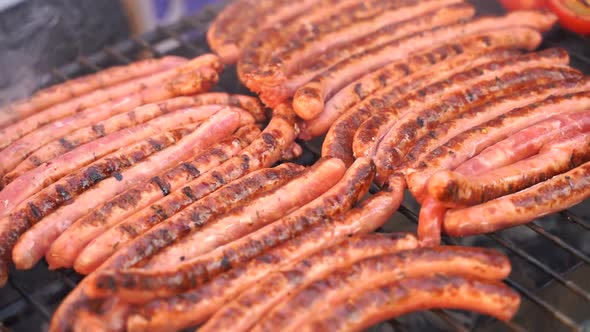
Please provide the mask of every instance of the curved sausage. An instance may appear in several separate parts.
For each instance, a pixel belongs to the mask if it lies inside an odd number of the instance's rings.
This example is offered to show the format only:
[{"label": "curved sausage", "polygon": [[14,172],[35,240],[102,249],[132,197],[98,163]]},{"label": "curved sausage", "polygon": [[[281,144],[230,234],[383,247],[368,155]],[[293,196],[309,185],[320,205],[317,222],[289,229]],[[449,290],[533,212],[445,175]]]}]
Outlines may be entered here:
[{"label": "curved sausage", "polygon": [[[409,188],[416,199],[421,202],[424,197],[427,180],[437,171],[447,169],[453,169],[470,158],[476,155],[485,148],[502,140],[518,131],[555,116],[562,117],[563,121],[570,121],[571,114],[590,109],[590,92],[579,92],[557,96],[552,96],[542,101],[534,103],[525,107],[517,108],[483,124],[472,128],[456,136],[443,145],[433,151],[421,161],[417,168],[406,176]],[[588,80],[584,83],[587,87]]]},{"label": "curved sausage", "polygon": [[[85,111],[89,108],[98,107],[105,102],[110,105],[109,109],[122,102],[126,103],[125,96],[134,95],[144,98],[149,98],[155,90],[160,94],[152,96],[166,99],[175,96],[208,89],[217,82],[218,74],[222,68],[218,58],[213,55],[204,55],[175,68],[153,75],[118,84],[104,89],[97,90],[89,94],[78,97],[62,104],[58,104],[26,118],[12,125],[0,130],[0,148],[4,148],[15,141],[39,128],[59,119],[70,116],[76,117],[78,113],[84,111],[87,116],[91,116],[90,112]],[[162,80],[167,82],[164,89],[156,87],[162,84]],[[152,91],[146,92],[148,88],[156,89]],[[116,99],[116,104],[110,101]],[[126,111],[131,108],[127,108],[121,111]],[[154,101],[162,99],[150,99]],[[188,82],[194,79],[193,83]],[[58,128],[68,128],[64,126]]]},{"label": "curved sausage", "polygon": [[485,203],[462,209],[450,210],[446,213],[443,225],[444,232],[452,236],[464,236],[491,232],[527,223],[535,219],[573,206],[590,197],[590,163],[586,163],[567,172],[519,192],[489,201]]},{"label": "curved sausage", "polygon": [[[106,179],[90,190],[77,197],[74,204],[63,206],[36,224],[30,231],[36,242],[43,243],[40,247],[41,251],[45,252],[53,240],[75,221],[89,212],[109,198],[123,191],[128,187],[146,180],[150,174],[154,174],[181,161],[187,154],[200,151],[234,132],[240,124],[240,113],[226,109],[218,112],[202,123],[195,131],[181,139],[179,143],[148,158],[145,162],[137,164],[121,173],[119,177]],[[10,222],[3,220],[0,224],[0,256],[1,264],[9,264],[10,251],[14,245],[18,237],[31,226],[29,221],[21,220],[17,222],[9,217]],[[59,267],[61,263],[59,256],[45,256],[51,268]]]},{"label": "curved sausage", "polygon": [[[378,69],[390,62],[386,56],[375,61],[367,62],[358,62],[353,66],[345,66],[341,63],[328,69],[315,77],[307,83],[296,90],[293,100],[293,105],[294,109],[299,116],[306,120],[311,120],[317,118],[324,109],[324,102],[331,97],[339,90],[351,82],[357,79],[367,72],[370,72]],[[401,22],[394,27],[388,27],[388,38],[393,39],[397,36],[404,36],[419,31],[429,30],[433,28],[455,23],[461,20],[470,18],[475,14],[475,10],[472,5],[463,3],[447,6],[449,7],[438,8]],[[375,32],[370,36],[375,39]],[[380,29],[376,33],[382,33]]]},{"label": "curved sausage", "polygon": [[400,166],[405,155],[416,140],[422,137],[439,124],[446,120],[459,116],[471,106],[480,104],[493,99],[511,94],[516,90],[530,84],[542,84],[553,81],[571,78],[580,75],[578,71],[561,67],[547,66],[521,68],[517,65],[508,72],[498,70],[495,77],[486,76],[483,81],[475,82],[470,87],[456,88],[452,94],[443,94],[440,103],[430,104],[423,108],[419,108],[400,118],[379,143],[376,149],[374,160],[378,170],[378,179],[382,179]]},{"label": "curved sausage", "polygon": [[[515,33],[521,30],[527,30],[533,37],[527,40],[528,44],[526,49],[530,50],[534,49],[540,44],[541,36],[537,31],[527,27],[521,27],[519,19],[526,19],[527,23],[531,22],[538,27],[547,27],[548,23],[555,22],[555,16],[549,13],[519,11],[500,18],[483,18],[469,22],[418,32],[412,35],[383,44],[368,46],[362,43],[357,43],[344,47],[337,48],[314,58],[313,62],[290,74],[288,80],[281,84],[275,83],[261,90],[260,97],[266,104],[277,98],[281,99],[293,94],[297,88],[306,83],[314,77],[329,68],[336,65],[341,66],[352,65],[362,62],[370,63],[385,57],[391,61],[398,60],[412,53],[432,46],[434,39],[439,43],[443,43],[465,35],[481,33],[491,30],[503,29],[510,29]],[[524,17],[516,17],[520,14]]]},{"label": "curved sausage", "polygon": [[[261,131],[254,125],[240,128],[233,137],[224,141],[200,155],[185,162],[161,175],[153,177],[151,181],[130,189],[114,198],[91,213],[77,223],[87,231],[81,231],[82,234],[91,230],[104,230],[104,233],[98,235],[85,246],[78,249],[73,257],[75,270],[80,273],[87,274],[91,272],[118,249],[134,238],[142,234],[155,223],[162,221],[158,218],[154,219],[143,215],[140,211],[163,197],[170,195],[188,182],[204,174],[234,156],[251,143]],[[105,229],[106,225],[115,225],[109,229]],[[77,238],[83,238],[79,233],[75,233]],[[15,247],[13,255],[17,248]]]},{"label": "curved sausage", "polygon": [[222,331],[226,330],[239,331],[247,331],[284,297],[296,292],[314,279],[323,277],[340,268],[345,267],[365,258],[398,252],[415,248],[415,242],[413,238],[407,239],[397,234],[391,236],[380,234],[368,234],[363,236],[355,237],[331,248],[326,249],[269,275],[259,281],[255,286],[248,289],[234,300],[221,308],[201,327],[202,331]]},{"label": "curved sausage", "polygon": [[24,174],[7,185],[0,193],[0,216],[5,216],[17,204],[58,179],[94,161],[100,157],[141,140],[157,135],[164,131],[206,119],[219,110],[219,107],[203,107],[182,109],[172,113],[159,117],[139,126],[116,132],[83,145]]},{"label": "curved sausage", "polygon": [[442,226],[446,211],[447,213],[448,208],[435,198],[428,196],[426,196],[421,205],[419,215],[417,234],[419,241],[421,247],[435,247],[441,245],[441,240]]},{"label": "curved sausage", "polygon": [[[404,158],[403,163],[404,168],[412,169],[416,167],[422,159],[435,149],[444,144],[452,138],[473,127],[481,124],[505,113],[515,108],[523,107],[532,103],[540,101],[552,95],[560,95],[584,90],[584,82],[578,78],[569,78],[571,79],[559,80],[540,85],[531,85],[514,92],[512,95],[508,95],[486,103],[486,104],[473,107],[462,113],[460,117],[448,121],[442,124],[417,141]],[[516,152],[513,144],[506,145],[502,152],[508,154],[512,151]],[[527,139],[537,141],[538,137],[529,135]],[[519,144],[525,144],[525,141],[518,141]],[[481,154],[471,159],[479,158]],[[483,158],[490,162],[488,158]]]},{"label": "curved sausage", "polygon": [[[242,131],[239,135],[228,139],[218,144],[214,149],[208,150],[192,160],[187,160],[162,174],[152,177],[150,181],[123,192],[80,219],[57,238],[46,255],[60,255],[64,267],[72,267],[77,257],[85,248],[87,244],[101,235],[116,223],[129,217],[133,212],[153,203],[162,197],[181,188],[185,184],[207,170],[236,154],[243,148],[249,144],[260,131],[256,126],[249,126],[247,131]],[[112,246],[100,253],[107,256],[115,250]],[[125,244],[120,239],[108,239],[117,241],[115,247]]]},{"label": "curved sausage", "polygon": [[[287,266],[325,248],[332,247],[354,235],[363,234],[373,231],[380,226],[388,217],[390,207],[388,203],[401,201],[404,190],[388,192],[382,191],[361,204],[358,208],[338,217],[311,226],[300,235],[266,252],[244,264],[236,266],[196,289],[177,296],[154,300],[143,306],[138,314],[130,316],[127,327],[131,331],[160,331],[168,329],[181,329],[201,323],[218,310],[221,306],[235,298],[252,284],[282,266]],[[410,234],[399,234],[399,241],[406,241],[410,247],[416,247],[417,242],[414,236]],[[369,208],[379,206],[375,209]]]},{"label": "curved sausage", "polygon": [[[287,103],[274,110],[270,123],[248,148],[244,149],[238,156],[234,157],[207,173],[187,184],[182,190],[172,193],[154,204],[152,209],[145,208],[142,212],[142,218],[155,219],[162,218],[166,219],[191,204],[201,200],[194,209],[206,209],[199,214],[194,215],[199,218],[208,217],[211,213],[208,206],[215,206],[219,209],[220,204],[231,205],[231,201],[218,200],[210,201],[201,199],[230,182],[256,170],[270,166],[279,160],[285,149],[293,144],[296,134],[294,127],[295,117],[293,110]],[[197,227],[201,220],[195,223],[191,223],[192,228],[184,227],[182,222],[177,225],[167,223],[156,227],[119,250],[101,266],[106,269],[119,269],[128,268],[151,256],[177,239]]]},{"label": "curved sausage", "polygon": [[346,302],[339,303],[327,311],[315,321],[309,320],[296,330],[301,331],[359,331],[369,327],[380,321],[390,319],[414,311],[438,308],[469,310],[493,316],[501,320],[508,321],[517,313],[520,303],[520,298],[518,294],[500,282],[483,280],[467,277],[437,275],[404,279],[381,287],[368,290],[362,293],[358,292],[353,293]]},{"label": "curved sausage", "polygon": [[[455,41],[439,46],[434,46],[412,55],[407,59],[398,60],[388,64],[379,69],[367,74],[361,78],[343,88],[327,101],[323,111],[317,118],[306,122],[299,138],[308,139],[324,134],[337,119],[342,120],[341,116],[354,106],[370,96],[385,88],[399,83],[400,79],[417,73],[426,70],[432,75],[452,75],[449,73],[445,74],[445,71],[455,69],[450,64],[456,58],[462,58],[464,61],[456,61],[458,65],[463,65],[468,59],[473,60],[481,58],[496,59],[507,58],[503,54],[510,56],[518,54],[516,50],[511,51],[508,47],[516,47],[511,42],[517,38],[498,38],[502,34],[507,35],[505,30],[491,32],[484,37],[480,36],[472,36],[459,38]],[[441,72],[435,68],[441,67],[445,70]],[[497,54],[498,58],[492,56]],[[512,37],[512,33],[507,36]]]},{"label": "curved sausage", "polygon": [[[49,186],[30,198],[21,203],[14,209],[8,218],[15,218],[33,224],[38,222],[43,218],[63,205],[73,203],[75,199],[85,191],[102,181],[112,176],[122,177],[121,172],[138,163],[155,153],[169,147],[194,130],[194,127],[165,133],[120,150],[101,159],[69,175]],[[13,263],[20,269],[30,269],[46,252],[40,249],[38,239],[34,236],[34,232],[22,234],[13,251]]]},{"label": "curved sausage", "polygon": [[33,153],[16,167],[13,171],[5,175],[2,180],[4,185],[31,169],[38,167],[42,163],[48,161],[73,149],[78,146],[120,130],[138,125],[155,118],[182,108],[195,107],[206,105],[231,106],[241,108],[249,112],[255,117],[256,121],[260,122],[265,121],[264,110],[258,101],[253,97],[238,95],[231,95],[223,93],[204,93],[190,97],[179,97],[152,104],[141,106],[129,112],[118,115],[78,130],[45,145]]},{"label": "curved sausage", "polygon": [[88,93],[94,90],[106,88],[113,85],[138,78],[148,76],[186,63],[187,59],[175,56],[166,56],[159,59],[152,59],[142,60],[123,66],[116,66],[105,69],[93,74],[73,79],[61,84],[55,85],[39,91],[30,97],[23,100],[17,101],[0,108],[0,130],[11,124],[57,104],[65,102]]},{"label": "curved sausage", "polygon": [[[373,169],[369,161],[360,162],[348,171],[339,182],[312,202],[276,221],[240,239],[217,248],[210,252],[168,269],[160,269],[161,264],[153,263],[157,269],[156,271],[130,271],[111,273],[99,281],[113,287],[133,283],[137,284],[141,283],[145,290],[151,290],[161,295],[180,293],[188,287],[203,283],[218,274],[234,266],[238,266],[261,254],[266,250],[279,245],[298,235],[316,223],[320,223],[323,219],[346,211],[362,196],[368,191],[368,187],[372,179]],[[149,284],[141,281],[150,280]],[[268,199],[262,196],[261,200]],[[136,298],[130,295],[123,296]]]},{"label": "curved sausage", "polygon": [[[472,176],[464,176],[459,173],[450,171],[440,171],[436,173],[429,179],[427,188],[429,195],[450,208],[456,208],[484,203],[493,199],[520,191],[571,169],[585,162],[590,160],[590,133],[577,133],[557,141],[546,144],[537,155],[498,169],[492,170],[480,175]],[[586,122],[590,117],[590,113],[586,112]]]},{"label": "curved sausage", "polygon": [[506,256],[494,250],[478,248],[462,247],[442,247],[432,248],[422,248],[378,255],[344,265],[326,275],[312,278],[304,287],[290,295],[285,296],[252,330],[257,332],[270,330],[293,331],[311,321],[325,319],[327,313],[340,306],[347,301],[351,301],[355,296],[394,283],[412,278],[442,274],[451,274],[487,280],[499,280],[507,277],[511,269],[510,263]]}]

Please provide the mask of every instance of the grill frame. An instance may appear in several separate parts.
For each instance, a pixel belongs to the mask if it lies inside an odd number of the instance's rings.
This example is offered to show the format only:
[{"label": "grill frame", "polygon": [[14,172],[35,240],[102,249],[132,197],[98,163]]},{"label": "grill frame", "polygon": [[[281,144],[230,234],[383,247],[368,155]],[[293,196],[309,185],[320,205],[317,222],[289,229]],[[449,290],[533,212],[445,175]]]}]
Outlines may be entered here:
[{"label": "grill frame", "polygon": [[[523,301],[521,312],[526,311],[525,317],[518,315],[512,322],[502,323],[491,318],[449,310],[435,310],[425,313],[417,314],[380,324],[371,330],[384,331],[410,331],[417,326],[415,320],[426,320],[432,330],[467,331],[471,329],[497,331],[544,331],[566,330],[579,331],[590,328],[590,312],[581,318],[560,304],[555,304],[543,294],[548,290],[558,287],[560,296],[574,297],[576,306],[580,303],[590,307],[590,284],[581,285],[572,279],[570,275],[581,272],[583,276],[590,277],[590,248],[583,248],[584,239],[590,240],[590,202],[586,201],[580,205],[552,216],[551,225],[547,221],[536,222],[507,231],[463,239],[443,238],[444,243],[450,245],[474,245],[498,248],[510,255],[515,270],[505,282],[521,294]],[[222,1],[216,5],[208,6],[195,15],[186,17],[171,25],[159,27],[152,32],[106,47],[101,51],[92,55],[78,57],[74,62],[54,70],[43,78],[44,85],[49,85],[118,64],[125,64],[144,56],[160,56],[171,54],[192,57],[209,51],[205,37],[208,24],[226,1]],[[83,278],[70,270],[47,271],[47,265],[44,261],[29,271],[11,271],[8,285],[0,291],[0,321],[16,331],[45,329],[60,300]],[[547,34],[543,47],[564,46],[570,53],[573,65],[590,75],[590,38],[577,36],[558,28]],[[407,194],[403,204],[392,220],[378,231],[415,231],[417,223],[417,203]],[[534,241],[554,246],[568,256],[568,264],[556,268],[546,261],[546,255],[535,254],[523,246],[520,236],[512,235],[527,232],[534,235]],[[218,90],[236,93],[251,94],[238,83],[234,68],[230,67],[223,73]],[[320,155],[319,140],[311,142],[300,142],[305,154],[296,162],[307,165],[313,163]],[[579,229],[582,244],[572,243],[572,237],[558,234],[551,226],[556,223]],[[482,14],[498,14],[502,11],[497,5],[481,0],[474,2]],[[532,268],[545,276],[529,285],[530,281],[521,275]],[[542,319],[528,312],[545,314]],[[378,191],[378,187],[372,186],[371,193]],[[582,319],[586,319],[586,324],[582,326]]]}]

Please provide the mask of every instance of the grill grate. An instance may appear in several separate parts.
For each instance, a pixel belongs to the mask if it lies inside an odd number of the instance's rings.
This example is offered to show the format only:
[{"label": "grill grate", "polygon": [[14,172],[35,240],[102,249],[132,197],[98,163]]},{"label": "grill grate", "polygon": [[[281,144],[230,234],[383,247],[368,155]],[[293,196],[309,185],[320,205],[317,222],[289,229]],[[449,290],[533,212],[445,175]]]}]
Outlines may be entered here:
[{"label": "grill grate", "polygon": [[[513,264],[513,271],[506,283],[522,295],[523,302],[519,313],[512,322],[505,323],[475,314],[446,310],[434,310],[429,312],[409,315],[374,327],[374,331],[412,331],[416,330],[443,331],[559,331],[564,330],[581,331],[590,329],[590,246],[590,202],[587,201],[571,209],[545,218],[537,222],[492,234],[461,239],[442,238],[445,243],[451,245],[473,245],[500,249],[508,254]],[[207,25],[221,8],[219,4],[207,7],[195,16],[187,17],[171,25],[158,28],[154,31],[105,48],[101,52],[87,56],[81,56],[69,65],[54,70],[42,80],[47,85],[53,84],[114,65],[127,63],[143,57],[157,57],[170,54],[192,57],[209,51],[205,37]],[[76,286],[82,277],[70,270],[48,271],[46,262],[42,262],[31,271],[12,271],[8,285],[0,291],[0,322],[15,331],[45,330],[52,314],[63,297]],[[573,66],[590,74],[590,39],[568,33],[558,28],[548,34],[543,47],[563,46],[570,52]],[[407,194],[405,200],[395,217],[379,231],[416,231],[418,204]],[[223,74],[218,90],[236,93],[250,93],[239,84],[234,70],[230,68]],[[320,155],[319,142],[300,142],[305,154],[296,162],[307,165],[313,163]],[[474,1],[482,13],[499,13],[500,9],[491,1]],[[374,186],[372,192],[379,190]]]}]

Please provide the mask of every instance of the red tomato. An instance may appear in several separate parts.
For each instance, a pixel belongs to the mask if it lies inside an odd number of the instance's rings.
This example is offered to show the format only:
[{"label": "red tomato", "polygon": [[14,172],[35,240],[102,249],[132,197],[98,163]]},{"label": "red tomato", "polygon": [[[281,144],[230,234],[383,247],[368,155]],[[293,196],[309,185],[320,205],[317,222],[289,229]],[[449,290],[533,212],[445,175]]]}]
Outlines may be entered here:
[{"label": "red tomato", "polygon": [[545,0],[500,0],[500,1],[505,8],[509,10],[515,10],[532,9],[541,8],[545,7]]},{"label": "red tomato", "polygon": [[564,27],[575,32],[582,34],[590,34],[590,0],[548,0],[548,6],[559,18],[560,24]]}]

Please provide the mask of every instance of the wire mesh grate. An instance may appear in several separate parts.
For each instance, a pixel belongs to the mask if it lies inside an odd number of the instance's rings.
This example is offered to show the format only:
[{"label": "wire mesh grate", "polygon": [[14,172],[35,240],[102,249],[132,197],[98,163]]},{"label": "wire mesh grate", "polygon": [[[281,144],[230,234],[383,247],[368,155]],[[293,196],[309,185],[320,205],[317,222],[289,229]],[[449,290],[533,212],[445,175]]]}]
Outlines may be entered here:
[{"label": "wire mesh grate", "polygon": [[[436,310],[423,314],[415,314],[382,324],[372,329],[376,331],[413,331],[419,329],[454,331],[555,331],[566,330],[579,331],[590,328],[590,270],[590,202],[585,202],[573,208],[545,218],[537,222],[492,234],[461,239],[442,238],[445,243],[451,245],[470,245],[497,248],[508,254],[513,264],[513,271],[506,283],[523,295],[522,309],[514,320],[506,323],[478,315],[446,310]],[[171,25],[159,28],[149,33],[106,47],[100,52],[87,56],[81,56],[71,63],[50,73],[45,80],[49,85],[117,64],[126,64],[140,58],[169,55],[193,57],[208,51],[205,34],[208,24],[223,5],[208,6],[197,15],[186,17]],[[31,271],[12,271],[9,285],[0,290],[0,322],[17,332],[44,329],[60,300],[80,281],[82,277],[69,270],[48,271],[47,264],[43,261]],[[569,33],[557,28],[549,33],[544,43],[544,47],[562,46],[570,52],[573,66],[590,74],[590,40]],[[394,217],[379,231],[416,231],[418,204],[407,194],[404,203]],[[220,81],[221,90],[234,93],[245,93],[245,89],[237,83],[237,78],[228,69]],[[317,142],[301,142],[306,160],[299,160],[303,164],[308,164],[319,157],[321,151]],[[479,8],[484,7],[489,11],[489,4],[484,1],[474,1]],[[371,192],[375,192],[379,189],[373,185]],[[491,8],[491,13],[498,8]]]}]

